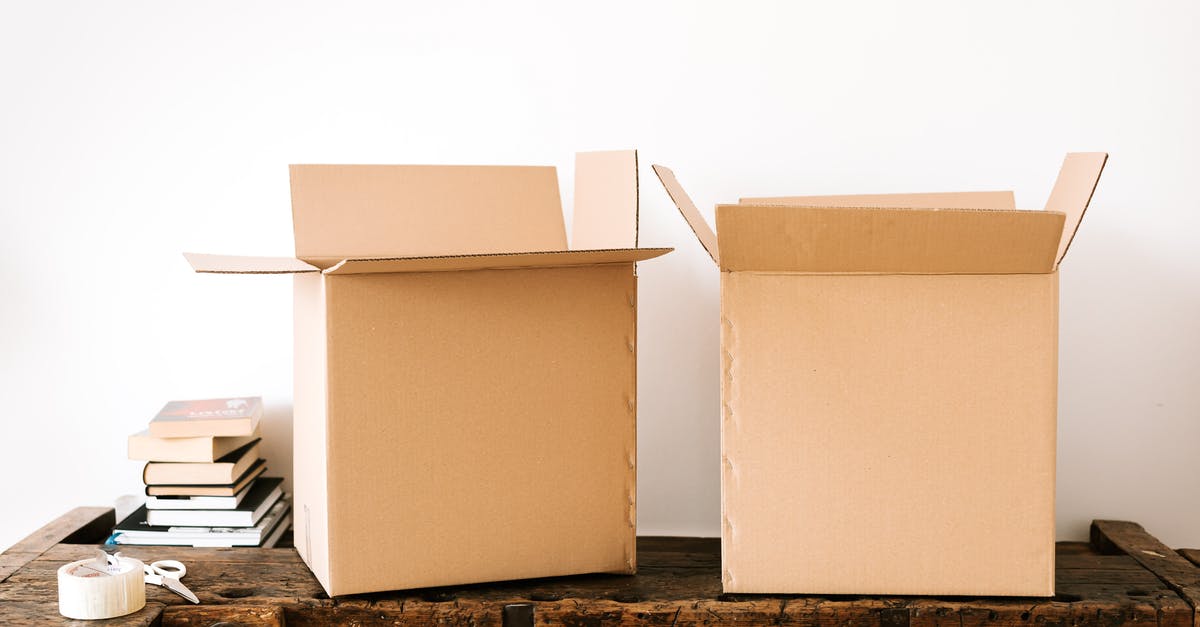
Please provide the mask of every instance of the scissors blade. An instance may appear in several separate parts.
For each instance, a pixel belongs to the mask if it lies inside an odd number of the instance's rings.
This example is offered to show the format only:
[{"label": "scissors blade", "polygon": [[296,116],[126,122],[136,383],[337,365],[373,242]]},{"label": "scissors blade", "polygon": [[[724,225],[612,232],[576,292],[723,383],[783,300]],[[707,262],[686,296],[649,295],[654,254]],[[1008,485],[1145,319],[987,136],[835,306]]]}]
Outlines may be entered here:
[{"label": "scissors blade", "polygon": [[199,604],[200,602],[197,596],[188,589],[180,580],[173,577],[161,577],[163,586],[195,604]]}]

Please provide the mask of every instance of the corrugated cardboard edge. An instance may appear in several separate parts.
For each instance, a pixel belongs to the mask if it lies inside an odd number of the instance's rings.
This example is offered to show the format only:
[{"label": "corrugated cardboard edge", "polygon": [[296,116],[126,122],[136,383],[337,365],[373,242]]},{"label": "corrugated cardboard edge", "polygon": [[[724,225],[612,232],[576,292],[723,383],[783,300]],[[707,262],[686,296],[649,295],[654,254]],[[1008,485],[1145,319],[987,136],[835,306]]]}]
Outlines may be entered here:
[{"label": "corrugated cardboard edge", "polygon": [[948,192],[844,195],[756,197],[740,198],[738,204],[759,205],[781,205],[823,207],[868,207],[891,208],[960,209],[1016,209],[1014,192],[1010,191],[981,191],[979,192]]},{"label": "corrugated cardboard edge", "polygon": [[631,278],[632,288],[628,295],[628,300],[630,307],[630,333],[628,342],[631,356],[631,373],[629,403],[629,421],[626,448],[626,458],[628,465],[626,492],[628,499],[628,519],[629,533],[625,541],[625,569],[622,574],[637,574],[636,538],[637,534],[637,443],[638,391],[638,361],[637,357],[638,339],[638,316],[637,312],[638,298],[638,276],[634,265]]},{"label": "corrugated cardboard edge", "polygon": [[628,249],[575,250],[563,251],[540,251],[486,254],[416,257],[346,259],[323,271],[329,275],[405,272],[425,272],[531,268],[538,267],[561,267],[628,263],[647,260],[670,252],[672,248],[634,248]]},{"label": "corrugated cardboard edge", "polygon": [[637,247],[639,210],[637,150],[618,150],[614,151],[581,152],[576,154],[573,222],[570,249],[607,249]]},{"label": "corrugated cardboard edge", "polygon": [[287,274],[320,272],[319,268],[296,258],[290,257],[224,255],[184,252],[184,256],[195,272],[200,273],[241,274]]},{"label": "corrugated cardboard edge", "polygon": [[1061,240],[1056,257],[1056,266],[1061,263],[1074,237],[1090,203],[1109,154],[1102,152],[1067,153],[1054,186],[1045,206],[1046,211],[1058,211],[1067,215]]},{"label": "corrugated cardboard edge", "polygon": [[714,230],[703,217],[694,203],[679,183],[674,173],[667,167],[653,164],[652,168],[670,197],[714,263],[720,265],[717,235]]},{"label": "corrugated cardboard edge", "polygon": [[723,272],[720,275],[720,322],[721,376],[720,392],[721,404],[720,439],[721,461],[721,573],[722,590],[728,591],[733,589],[734,581],[732,570],[731,557],[734,542],[733,529],[728,508],[729,496],[734,478],[732,462],[727,454],[727,443],[731,430],[735,428],[732,398],[735,392],[734,381],[734,355],[736,351],[736,337],[731,320],[732,315],[730,299],[726,297],[728,289],[727,283],[731,278],[731,274]]}]

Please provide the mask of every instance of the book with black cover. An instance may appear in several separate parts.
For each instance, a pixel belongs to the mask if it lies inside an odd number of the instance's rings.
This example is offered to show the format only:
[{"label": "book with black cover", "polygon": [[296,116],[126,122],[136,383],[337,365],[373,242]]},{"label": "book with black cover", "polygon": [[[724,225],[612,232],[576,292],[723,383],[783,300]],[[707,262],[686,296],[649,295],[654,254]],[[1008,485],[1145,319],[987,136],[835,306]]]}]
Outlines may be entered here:
[{"label": "book with black cover", "polygon": [[154,526],[249,527],[255,525],[267,512],[282,495],[282,478],[263,478],[256,480],[251,486],[245,499],[236,509],[226,510],[205,510],[185,509],[177,510],[148,508],[147,525]]},{"label": "book with black cover", "polygon": [[106,543],[121,545],[150,545],[212,547],[260,546],[264,540],[277,536],[278,526],[289,521],[290,503],[284,498],[278,500],[268,513],[254,527],[216,527],[150,526],[146,521],[148,510],[143,506],[136,510],[117,525]]},{"label": "book with black cover", "polygon": [[146,507],[151,510],[159,509],[182,510],[229,510],[236,509],[248,494],[252,484],[245,486],[235,494],[230,496],[149,496],[146,501]]}]

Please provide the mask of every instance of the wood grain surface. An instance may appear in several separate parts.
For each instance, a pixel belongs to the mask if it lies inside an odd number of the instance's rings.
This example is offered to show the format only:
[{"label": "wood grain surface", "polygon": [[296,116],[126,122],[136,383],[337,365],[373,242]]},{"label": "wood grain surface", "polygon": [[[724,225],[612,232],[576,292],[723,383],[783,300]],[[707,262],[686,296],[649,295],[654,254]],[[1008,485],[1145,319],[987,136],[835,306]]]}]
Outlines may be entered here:
[{"label": "wood grain surface", "polygon": [[444,624],[449,625],[780,625],[945,626],[949,627],[1002,626],[1027,627],[1145,625],[1180,627],[1196,625],[1191,593],[1200,571],[1186,556],[1200,559],[1200,551],[1170,551],[1137,524],[1097,520],[1092,543],[1058,543],[1056,597],[1047,599],[726,595],[720,591],[718,539],[639,537],[639,572],[636,576],[590,575],[329,598],[293,549],[144,547],[122,547],[123,553],[145,561],[168,558],[183,560],[190,569],[184,581],[202,600],[196,606],[159,587],[147,587],[148,608],[133,616],[107,621],[70,621],[57,615],[55,572],[61,564],[85,557],[107,534],[111,510],[84,508],[56,520],[0,556],[0,568],[10,569],[0,587],[0,625],[75,625],[256,626]]}]

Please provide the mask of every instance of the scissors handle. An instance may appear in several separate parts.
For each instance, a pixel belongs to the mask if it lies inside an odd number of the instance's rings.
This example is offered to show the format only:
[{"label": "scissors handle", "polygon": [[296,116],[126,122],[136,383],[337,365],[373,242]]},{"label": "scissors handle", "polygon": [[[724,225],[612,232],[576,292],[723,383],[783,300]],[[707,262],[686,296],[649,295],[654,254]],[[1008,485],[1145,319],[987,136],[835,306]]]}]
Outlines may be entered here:
[{"label": "scissors handle", "polygon": [[150,569],[156,574],[166,577],[180,579],[185,576],[187,572],[187,568],[182,562],[175,560],[158,560],[149,565]]}]

